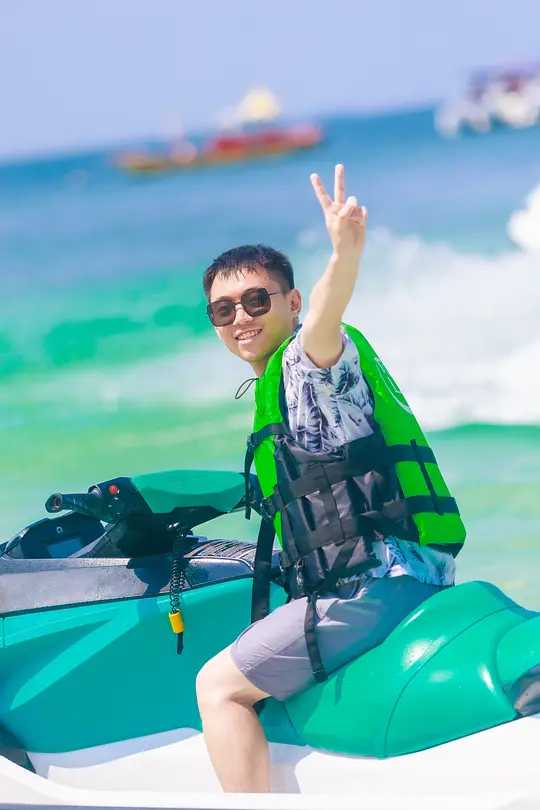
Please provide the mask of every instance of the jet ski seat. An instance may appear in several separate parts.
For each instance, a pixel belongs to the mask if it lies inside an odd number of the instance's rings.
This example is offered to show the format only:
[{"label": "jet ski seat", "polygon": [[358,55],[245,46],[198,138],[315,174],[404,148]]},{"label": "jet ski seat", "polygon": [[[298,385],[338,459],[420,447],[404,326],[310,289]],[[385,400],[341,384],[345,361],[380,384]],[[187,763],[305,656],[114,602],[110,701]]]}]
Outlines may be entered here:
[{"label": "jet ski seat", "polygon": [[[514,719],[520,714],[532,712],[519,710],[520,696],[533,678],[540,685],[540,643],[540,614],[525,609],[514,602],[493,585],[483,581],[474,581],[446,589],[430,598],[404,620],[382,644],[336,671],[329,679],[286,701],[286,711],[305,744],[342,753],[383,758],[420,750]],[[538,687],[534,711],[540,711]]]}]

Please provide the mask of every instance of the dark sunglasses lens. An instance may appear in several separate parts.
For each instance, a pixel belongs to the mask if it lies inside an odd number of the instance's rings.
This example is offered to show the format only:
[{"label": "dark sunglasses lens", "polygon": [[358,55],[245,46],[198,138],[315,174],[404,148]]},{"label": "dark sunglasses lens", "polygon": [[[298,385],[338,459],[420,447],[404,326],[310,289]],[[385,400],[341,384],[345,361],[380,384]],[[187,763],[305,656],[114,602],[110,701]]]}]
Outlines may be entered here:
[{"label": "dark sunglasses lens", "polygon": [[271,299],[268,291],[264,288],[259,288],[257,289],[247,291],[241,298],[242,305],[246,312],[251,316],[257,316],[265,313],[269,311],[271,306]]},{"label": "dark sunglasses lens", "polygon": [[207,310],[210,319],[215,326],[221,326],[229,324],[233,322],[235,317],[235,307],[232,301],[228,301],[227,300],[214,302],[208,305]]}]

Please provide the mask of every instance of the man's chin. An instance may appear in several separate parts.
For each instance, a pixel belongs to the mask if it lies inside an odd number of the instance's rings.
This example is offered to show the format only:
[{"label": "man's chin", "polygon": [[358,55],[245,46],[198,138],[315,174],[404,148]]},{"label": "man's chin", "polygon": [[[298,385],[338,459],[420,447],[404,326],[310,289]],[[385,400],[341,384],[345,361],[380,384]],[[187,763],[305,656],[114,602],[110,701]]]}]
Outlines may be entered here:
[{"label": "man's chin", "polygon": [[260,362],[264,355],[261,355],[261,352],[254,349],[250,349],[249,347],[245,347],[239,346],[238,349],[239,349],[238,353],[239,357],[247,362],[253,363],[254,362]]}]

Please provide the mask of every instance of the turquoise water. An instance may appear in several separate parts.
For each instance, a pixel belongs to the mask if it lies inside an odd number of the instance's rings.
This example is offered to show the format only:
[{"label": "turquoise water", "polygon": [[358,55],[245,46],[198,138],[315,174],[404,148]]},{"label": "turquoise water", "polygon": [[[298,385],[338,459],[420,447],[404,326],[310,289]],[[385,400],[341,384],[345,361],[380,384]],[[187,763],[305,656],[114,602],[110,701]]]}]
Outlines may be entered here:
[{"label": "turquoise water", "polygon": [[[328,179],[335,161],[345,162],[350,188],[370,209],[369,239],[362,274],[347,316],[373,340],[431,434],[437,455],[454,488],[469,530],[469,541],[460,558],[459,578],[488,578],[505,588],[513,597],[538,610],[540,454],[540,293],[538,260],[519,252],[505,236],[508,218],[540,180],[540,129],[512,133],[501,129],[488,136],[442,141],[433,131],[430,111],[372,118],[346,117],[324,120],[327,142],[309,152],[286,158],[159,177],[133,178],[116,171],[111,153],[97,153],[0,166],[0,342],[1,538],[42,515],[43,500],[55,489],[73,491],[110,476],[181,466],[239,468],[250,417],[250,396],[236,403],[232,394],[250,371],[219,345],[205,317],[200,281],[203,268],[218,252],[241,242],[263,241],[290,253],[299,286],[306,296],[329,256],[327,240],[307,176],[315,169]],[[215,529],[250,538],[256,528],[234,515]]]}]

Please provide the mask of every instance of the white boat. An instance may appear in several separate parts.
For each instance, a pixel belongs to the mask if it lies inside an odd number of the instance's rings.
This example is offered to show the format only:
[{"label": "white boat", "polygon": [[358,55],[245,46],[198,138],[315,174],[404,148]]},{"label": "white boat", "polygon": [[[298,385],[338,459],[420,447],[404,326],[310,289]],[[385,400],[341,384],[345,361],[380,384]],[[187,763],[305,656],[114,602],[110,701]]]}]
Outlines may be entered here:
[{"label": "white boat", "polygon": [[464,94],[456,99],[442,104],[435,113],[435,126],[442,135],[454,136],[463,131],[482,133],[489,132],[496,124],[518,129],[536,125],[540,119],[540,65],[531,65],[519,68],[492,69],[478,72],[473,75]]}]

